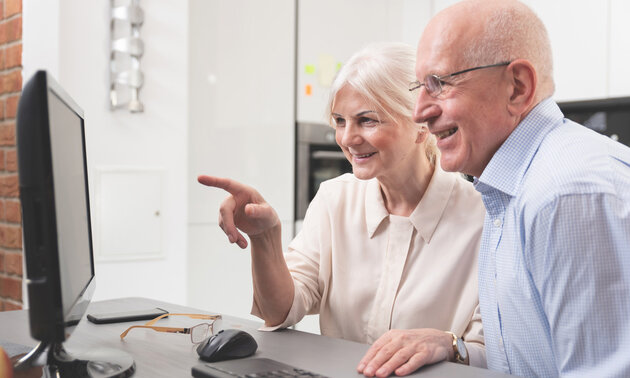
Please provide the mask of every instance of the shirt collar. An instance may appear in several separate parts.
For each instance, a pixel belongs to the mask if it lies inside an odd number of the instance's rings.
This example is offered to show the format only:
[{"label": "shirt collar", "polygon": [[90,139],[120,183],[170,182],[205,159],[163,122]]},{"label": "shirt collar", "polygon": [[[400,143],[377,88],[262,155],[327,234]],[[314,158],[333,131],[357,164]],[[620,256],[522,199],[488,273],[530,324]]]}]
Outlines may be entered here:
[{"label": "shirt collar", "polygon": [[[455,183],[456,178],[456,174],[448,173],[442,170],[437,162],[430,182],[424,194],[419,203],[409,217],[411,223],[426,243],[429,242],[439,222],[446,207]],[[390,215],[385,207],[379,183],[376,179],[372,179],[368,184],[366,191],[365,203],[366,213],[366,223],[369,236],[371,239],[382,221]]]},{"label": "shirt collar", "polygon": [[509,136],[493,156],[479,178],[475,178],[475,186],[481,193],[490,188],[494,188],[511,196],[515,195],[520,184],[543,139],[564,117],[558,106],[551,98],[547,98],[534,107]]}]

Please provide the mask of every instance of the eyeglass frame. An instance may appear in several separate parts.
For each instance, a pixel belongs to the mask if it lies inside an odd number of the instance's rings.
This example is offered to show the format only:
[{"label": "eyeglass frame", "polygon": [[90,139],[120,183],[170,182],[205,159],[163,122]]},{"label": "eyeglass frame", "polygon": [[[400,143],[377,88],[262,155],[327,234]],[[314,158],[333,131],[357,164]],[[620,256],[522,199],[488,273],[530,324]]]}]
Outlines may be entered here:
[{"label": "eyeglass frame", "polygon": [[[122,333],[120,335],[121,340],[123,340],[131,329],[138,328],[147,328],[159,332],[173,333],[190,334],[191,342],[194,344],[199,344],[203,341],[194,342],[192,335],[192,330],[197,327],[203,325],[208,325],[212,335],[214,333],[213,326],[216,320],[221,319],[222,315],[193,314],[175,313],[165,313],[149,321],[143,325],[133,325],[129,327]],[[170,316],[187,316],[193,319],[202,319],[213,320],[213,323],[200,323],[192,327],[176,327],[154,326],[154,324],[161,319]]]},{"label": "eyeglass frame", "polygon": [[[427,92],[430,96],[435,98],[441,94],[443,90],[443,83],[446,83],[444,79],[459,75],[465,73],[486,68],[489,68],[502,66],[506,66],[512,63],[512,61],[506,61],[502,62],[488,65],[484,65],[463,70],[459,71],[449,74],[439,76],[435,74],[430,74],[425,76],[425,80],[422,83],[417,80],[410,83],[409,86],[409,91],[412,92],[424,86],[427,90]],[[439,86],[439,90],[435,93],[430,92],[426,86],[427,78],[432,77],[436,79]]]}]

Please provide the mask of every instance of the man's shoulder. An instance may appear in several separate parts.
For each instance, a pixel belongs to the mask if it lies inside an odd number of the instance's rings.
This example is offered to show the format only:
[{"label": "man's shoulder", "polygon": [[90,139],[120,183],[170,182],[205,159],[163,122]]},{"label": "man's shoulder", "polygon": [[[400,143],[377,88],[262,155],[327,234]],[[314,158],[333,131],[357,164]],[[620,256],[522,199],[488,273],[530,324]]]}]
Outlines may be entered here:
[{"label": "man's shoulder", "polygon": [[616,158],[626,159],[630,165],[630,149],[606,137],[569,120],[565,120],[562,124],[555,128],[546,135],[530,164],[524,177],[519,195],[525,199],[543,205],[547,202],[563,195],[598,193],[610,191],[616,174],[614,162]]}]

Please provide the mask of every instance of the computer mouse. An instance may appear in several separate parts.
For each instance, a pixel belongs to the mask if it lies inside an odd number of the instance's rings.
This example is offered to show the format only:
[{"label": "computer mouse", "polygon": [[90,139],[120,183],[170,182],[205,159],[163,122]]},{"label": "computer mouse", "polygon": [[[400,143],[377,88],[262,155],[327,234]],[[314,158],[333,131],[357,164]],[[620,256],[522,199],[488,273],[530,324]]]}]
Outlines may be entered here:
[{"label": "computer mouse", "polygon": [[254,354],[257,349],[258,345],[253,337],[248,333],[244,331],[235,329],[228,329],[220,331],[203,342],[197,348],[197,352],[202,360],[209,362],[214,362],[232,359],[243,358]]}]

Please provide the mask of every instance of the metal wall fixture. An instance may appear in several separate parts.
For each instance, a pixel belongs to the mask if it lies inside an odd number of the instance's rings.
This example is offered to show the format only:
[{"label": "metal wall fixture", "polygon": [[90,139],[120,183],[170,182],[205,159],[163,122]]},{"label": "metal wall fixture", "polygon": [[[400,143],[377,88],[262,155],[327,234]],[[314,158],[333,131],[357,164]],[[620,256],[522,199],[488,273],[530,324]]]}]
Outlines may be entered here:
[{"label": "metal wall fixture", "polygon": [[140,36],[140,29],[144,20],[144,13],[139,4],[139,0],[111,0],[111,32],[110,75],[110,101],[111,109],[127,109],[133,113],[143,111],[144,107],[139,98],[139,93],[144,81],[144,76],[140,68],[140,60],[144,52],[144,44]]}]

